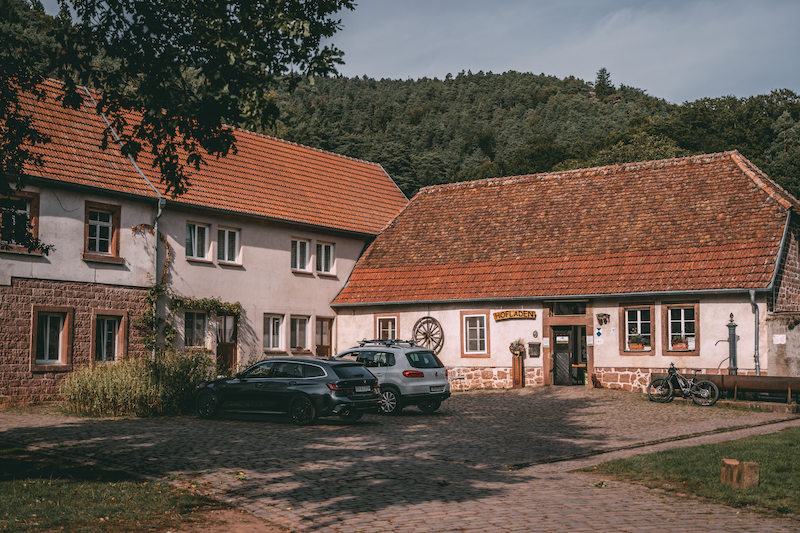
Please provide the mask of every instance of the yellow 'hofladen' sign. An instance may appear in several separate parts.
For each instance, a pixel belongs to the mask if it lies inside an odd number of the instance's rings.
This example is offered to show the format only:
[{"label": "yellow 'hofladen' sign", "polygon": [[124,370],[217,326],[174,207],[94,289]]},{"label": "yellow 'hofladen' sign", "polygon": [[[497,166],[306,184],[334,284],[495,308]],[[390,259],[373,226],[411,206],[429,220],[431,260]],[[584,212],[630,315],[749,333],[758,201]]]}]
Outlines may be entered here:
[{"label": "yellow 'hofladen' sign", "polygon": [[494,320],[499,321],[515,319],[536,319],[536,311],[516,310],[514,311],[505,311],[493,313]]}]

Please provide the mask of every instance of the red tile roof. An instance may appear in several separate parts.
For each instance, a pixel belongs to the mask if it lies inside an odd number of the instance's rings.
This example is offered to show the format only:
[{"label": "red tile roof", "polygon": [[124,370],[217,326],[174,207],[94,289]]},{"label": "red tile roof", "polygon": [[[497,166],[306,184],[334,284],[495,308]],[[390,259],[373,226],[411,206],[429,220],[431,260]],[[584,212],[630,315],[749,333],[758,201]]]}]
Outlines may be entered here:
[{"label": "red tile roof", "polygon": [[365,305],[371,303],[561,297],[662,292],[765,289],[772,279],[789,209],[798,211],[798,201],[769,179],[736,151],[701,156],[426,187],[373,243],[359,261],[333,305]]},{"label": "red tile roof", "polygon": [[[234,128],[238,152],[223,158],[205,157],[207,164],[198,171],[189,168],[190,187],[187,193],[171,201],[302,224],[372,235],[378,234],[408,202],[405,197],[380,165],[353,159]],[[53,100],[60,85],[50,80],[46,85],[49,97],[44,103],[30,100],[25,104],[33,112],[37,127],[51,137],[52,142],[34,150],[44,155],[45,168],[28,167],[26,171],[32,175],[131,194],[155,197],[155,193],[138,174],[132,164],[122,156],[118,147],[111,144],[104,152],[99,147],[105,125],[87,95],[80,110],[65,109]],[[142,172],[165,195],[157,169],[152,168],[152,155],[143,151],[138,162]]]}]

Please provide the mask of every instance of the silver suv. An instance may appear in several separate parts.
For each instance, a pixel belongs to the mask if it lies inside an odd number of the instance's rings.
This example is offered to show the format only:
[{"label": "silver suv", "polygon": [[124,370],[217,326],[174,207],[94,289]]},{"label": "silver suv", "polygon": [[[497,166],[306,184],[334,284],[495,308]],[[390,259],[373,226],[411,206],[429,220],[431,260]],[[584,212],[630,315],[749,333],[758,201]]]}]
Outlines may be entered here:
[{"label": "silver suv", "polygon": [[335,357],[355,360],[363,364],[373,374],[377,377],[381,393],[381,412],[388,414],[398,414],[405,406],[415,405],[424,413],[435,412],[440,406],[442,401],[450,397],[450,387],[446,369],[431,349],[416,345],[413,341],[392,340],[363,340],[357,346],[340,353]]}]

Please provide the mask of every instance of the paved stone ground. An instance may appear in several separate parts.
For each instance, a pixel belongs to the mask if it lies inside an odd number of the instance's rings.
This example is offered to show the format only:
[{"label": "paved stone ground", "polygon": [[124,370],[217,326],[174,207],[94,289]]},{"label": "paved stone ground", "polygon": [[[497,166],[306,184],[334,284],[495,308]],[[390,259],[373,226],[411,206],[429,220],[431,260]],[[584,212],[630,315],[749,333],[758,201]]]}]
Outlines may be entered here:
[{"label": "paved stone ground", "polygon": [[[719,408],[701,408],[687,402],[651,403],[643,395],[578,387],[547,387],[510,391],[477,391],[456,394],[431,416],[409,407],[396,417],[368,416],[352,426],[335,419],[324,419],[310,427],[299,428],[279,417],[243,416],[208,421],[193,417],[142,419],[79,418],[0,412],[0,441],[17,446],[47,450],[144,475],[190,483],[210,495],[240,506],[259,516],[297,531],[354,532],[601,531],[639,531],[656,523],[679,527],[693,522],[706,531],[800,532],[800,522],[747,514],[731,508],[673,496],[626,483],[607,481],[605,487],[594,486],[599,480],[568,471],[615,457],[656,449],[732,438],[800,422],[790,415]],[[707,436],[631,449],[634,445],[704,432]],[[730,427],[750,428],[733,433],[712,433]],[[764,424],[779,419],[788,420],[783,424]],[[534,464],[526,468],[508,468],[520,464]]]}]

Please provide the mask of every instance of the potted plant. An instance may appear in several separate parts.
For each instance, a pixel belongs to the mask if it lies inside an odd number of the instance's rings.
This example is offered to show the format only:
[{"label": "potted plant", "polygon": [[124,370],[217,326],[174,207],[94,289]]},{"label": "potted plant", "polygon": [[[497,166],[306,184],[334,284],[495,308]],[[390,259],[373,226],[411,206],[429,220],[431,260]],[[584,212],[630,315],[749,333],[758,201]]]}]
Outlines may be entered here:
[{"label": "potted plant", "polygon": [[522,339],[518,339],[511,342],[509,348],[511,352],[514,356],[520,356],[524,355],[525,351],[524,341]]},{"label": "potted plant", "polygon": [[688,350],[689,348],[688,339],[681,335],[674,335],[671,340],[672,346],[672,350]]},{"label": "potted plant", "polygon": [[628,336],[628,342],[629,350],[634,351],[643,351],[648,344],[648,340],[646,336],[634,333]]}]

